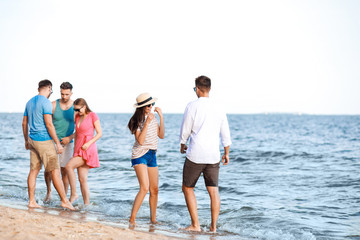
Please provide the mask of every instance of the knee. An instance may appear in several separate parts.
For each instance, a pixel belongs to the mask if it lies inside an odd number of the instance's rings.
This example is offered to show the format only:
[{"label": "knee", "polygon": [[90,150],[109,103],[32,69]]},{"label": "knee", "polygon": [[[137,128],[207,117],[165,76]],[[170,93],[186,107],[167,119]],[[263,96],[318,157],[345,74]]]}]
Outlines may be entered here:
[{"label": "knee", "polygon": [[145,194],[148,193],[149,189],[149,186],[140,186],[140,190],[139,191]]},{"label": "knee", "polygon": [[184,186],[186,185],[182,185],[182,191],[184,194],[188,194],[194,191],[192,190],[195,188]]},{"label": "knee", "polygon": [[151,187],[150,190],[150,194],[153,195],[158,195],[159,188],[157,187],[159,186],[153,186],[155,187]]},{"label": "knee", "polygon": [[87,177],[79,177],[79,181],[81,185],[88,183],[87,182]]},{"label": "knee", "polygon": [[67,173],[66,169],[62,167],[61,170],[61,174],[64,178],[67,174]]},{"label": "knee", "polygon": [[71,165],[69,164],[68,163],[65,167],[65,172],[67,173],[71,171],[73,171],[73,169]]}]

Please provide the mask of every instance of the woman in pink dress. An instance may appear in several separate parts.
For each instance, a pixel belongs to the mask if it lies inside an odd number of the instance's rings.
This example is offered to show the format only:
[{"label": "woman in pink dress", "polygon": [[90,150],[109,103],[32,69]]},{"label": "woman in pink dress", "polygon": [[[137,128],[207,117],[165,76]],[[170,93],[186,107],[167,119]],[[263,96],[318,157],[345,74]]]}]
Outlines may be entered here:
[{"label": "woman in pink dress", "polygon": [[[76,177],[74,169],[77,168],[80,185],[84,203],[86,205],[90,204],[89,195],[90,195],[87,180],[89,168],[95,168],[100,166],[96,144],[95,142],[102,136],[102,132],[99,119],[96,113],[92,112],[83,98],[79,98],[74,101],[75,121],[75,144],[73,157],[66,166],[66,170],[68,175],[71,189],[71,195],[69,200],[72,204],[79,196],[76,192]],[[94,130],[96,130],[96,134],[94,137]]]}]

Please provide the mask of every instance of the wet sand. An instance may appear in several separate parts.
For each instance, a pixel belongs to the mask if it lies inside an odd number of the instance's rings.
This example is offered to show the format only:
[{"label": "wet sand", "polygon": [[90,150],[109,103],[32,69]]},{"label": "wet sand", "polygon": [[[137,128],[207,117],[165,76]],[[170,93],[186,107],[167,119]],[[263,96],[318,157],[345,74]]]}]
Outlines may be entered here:
[{"label": "wet sand", "polygon": [[28,239],[26,240],[39,239],[110,239],[142,239],[146,240],[151,239],[181,239],[154,233],[150,233],[133,230],[127,228],[115,227],[97,222],[80,220],[75,220],[68,217],[72,215],[70,211],[61,211],[58,216],[32,209],[26,210],[16,209],[0,205],[0,233],[1,239]]}]

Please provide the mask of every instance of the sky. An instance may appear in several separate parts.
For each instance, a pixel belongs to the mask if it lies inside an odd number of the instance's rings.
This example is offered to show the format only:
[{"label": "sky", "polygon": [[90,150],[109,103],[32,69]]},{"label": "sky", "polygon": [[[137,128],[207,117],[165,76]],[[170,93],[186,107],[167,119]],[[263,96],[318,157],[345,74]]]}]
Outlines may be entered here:
[{"label": "sky", "polygon": [[73,84],[73,99],[84,97],[94,112],[131,113],[137,96],[145,91],[159,99],[155,106],[161,107],[164,113],[183,113],[187,103],[197,98],[193,90],[195,77],[205,75],[212,79],[211,97],[228,113],[252,114],[257,113],[351,114],[360,114],[360,0],[331,0],[245,1],[237,0],[207,1],[185,0],[180,1],[158,0],[111,1],[75,0],[0,0],[0,112],[23,112],[27,101],[38,93],[37,88],[39,80],[48,79],[52,81],[54,93],[49,100],[60,98],[60,84],[66,80]]}]

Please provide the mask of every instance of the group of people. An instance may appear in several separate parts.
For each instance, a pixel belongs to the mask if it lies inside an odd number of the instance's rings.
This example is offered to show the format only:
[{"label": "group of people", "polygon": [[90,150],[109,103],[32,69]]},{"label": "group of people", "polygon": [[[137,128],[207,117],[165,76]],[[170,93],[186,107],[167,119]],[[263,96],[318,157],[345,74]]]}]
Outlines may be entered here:
[{"label": "group of people", "polygon": [[[52,182],[61,199],[61,206],[74,211],[73,204],[79,197],[76,191],[76,178],[75,169],[77,169],[84,205],[90,204],[90,193],[87,181],[89,169],[99,167],[100,165],[96,143],[102,136],[100,121],[96,113],[92,112],[84,98],[79,98],[74,101],[71,99],[73,86],[68,82],[62,83],[60,87],[61,98],[51,103],[48,99],[52,93],[52,83],[48,80],[41,80],[38,89],[39,94],[32,98],[27,102],[23,118],[23,133],[25,141],[25,148],[30,150],[30,169],[28,180],[29,207],[34,208],[42,207],[35,201],[35,188],[37,176],[43,165],[45,169],[44,173],[47,190],[45,201],[51,201],[51,182]],[[216,225],[220,210],[220,200],[218,188],[218,183],[220,160],[226,166],[229,162],[229,147],[231,143],[230,132],[227,117],[220,109],[214,108],[214,104],[208,96],[211,89],[211,80],[205,76],[196,77],[194,90],[198,99],[189,103],[185,110],[180,133],[180,152],[186,154],[183,170],[183,180],[182,189],[191,219],[191,225],[185,230],[194,231],[201,231],[197,211],[197,203],[194,191],[195,186],[202,173],[211,201],[211,222],[210,231],[216,232]],[[156,156],[158,138],[165,139],[165,128],[162,110],[156,106],[153,111],[159,115],[159,123],[152,110],[158,98],[154,98],[148,93],[143,93],[138,96],[134,105],[135,111],[128,124],[128,128],[135,138],[135,142],[132,149],[131,164],[135,171],[140,187],[134,201],[129,222],[131,227],[135,225],[136,216],[147,193],[149,192],[150,218],[152,223],[156,223],[156,213],[158,198],[159,180],[159,174]],[[224,152],[221,158],[219,146],[219,134],[224,148]],[[71,190],[70,198],[66,199],[69,186]]]},{"label": "group of people", "polygon": [[[102,132],[98,116],[90,110],[89,106],[83,98],[79,98],[74,101],[71,100],[72,90],[72,85],[66,81],[60,85],[61,98],[51,103],[48,99],[52,93],[52,83],[48,80],[41,80],[38,88],[39,94],[29,100],[26,105],[22,124],[25,143],[25,148],[30,150],[30,171],[28,177],[28,186],[29,202],[28,206],[35,208],[40,207],[35,200],[35,194],[36,178],[43,164],[45,171],[45,180],[47,187],[47,194],[44,201],[51,201],[51,180],[61,199],[61,206],[71,210],[75,210],[72,204],[78,197],[76,190],[76,177],[74,169],[77,168],[84,204],[90,203],[87,179],[89,168],[100,167],[97,148],[95,142],[101,137]],[[69,200],[66,197],[69,185],[71,189],[71,194]]]}]

